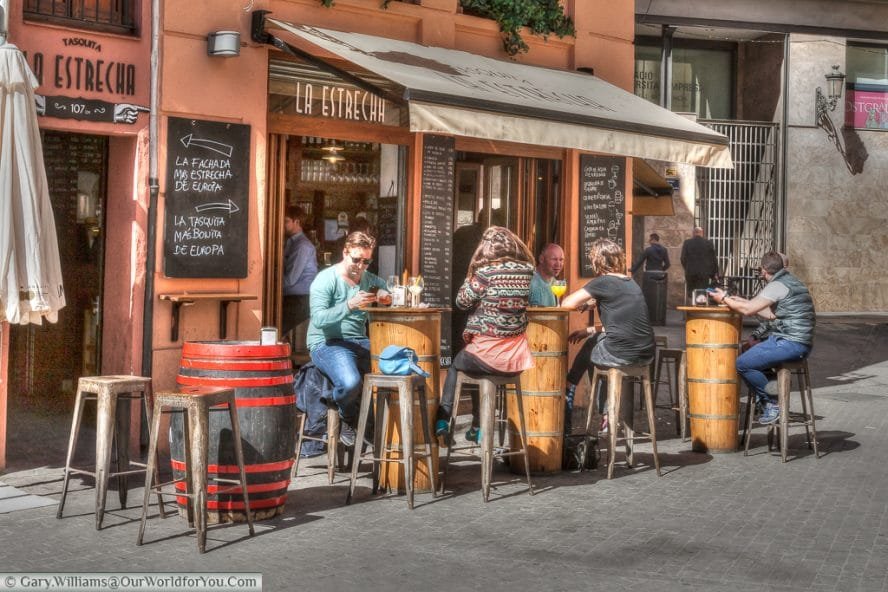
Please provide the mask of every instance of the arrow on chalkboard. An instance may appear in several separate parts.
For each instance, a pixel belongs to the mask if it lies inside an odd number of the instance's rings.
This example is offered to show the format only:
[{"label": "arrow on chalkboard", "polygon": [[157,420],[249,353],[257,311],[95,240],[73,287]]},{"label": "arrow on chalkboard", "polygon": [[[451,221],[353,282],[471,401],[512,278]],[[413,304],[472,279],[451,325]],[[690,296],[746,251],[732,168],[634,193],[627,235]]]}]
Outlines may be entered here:
[{"label": "arrow on chalkboard", "polygon": [[198,138],[193,138],[193,134],[189,134],[179,140],[186,148],[190,148],[193,145],[199,147],[205,148],[224,155],[227,157],[231,157],[233,149],[232,145],[227,145],[222,143],[206,139]]},{"label": "arrow on chalkboard", "polygon": [[202,204],[194,207],[196,212],[201,213],[210,210],[226,210],[231,214],[238,212],[240,209],[230,198],[227,203],[217,202]]}]

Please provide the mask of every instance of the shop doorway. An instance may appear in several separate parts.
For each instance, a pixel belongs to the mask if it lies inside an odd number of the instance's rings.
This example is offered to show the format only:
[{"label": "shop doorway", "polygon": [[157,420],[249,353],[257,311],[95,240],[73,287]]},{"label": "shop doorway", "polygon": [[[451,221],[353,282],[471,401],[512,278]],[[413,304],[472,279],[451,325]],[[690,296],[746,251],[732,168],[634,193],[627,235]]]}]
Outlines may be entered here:
[{"label": "shop doorway", "polygon": [[107,177],[108,137],[49,131],[44,130],[41,134],[49,188],[55,221],[67,305],[59,313],[58,322],[54,324],[12,326],[10,336],[9,398],[14,406],[34,411],[68,412],[72,408],[78,377],[100,374],[101,342],[102,281],[104,261],[104,218]]},{"label": "shop doorway", "polygon": [[[403,266],[403,254],[400,246],[403,242],[404,166],[405,148],[397,145],[329,137],[307,136],[287,136],[274,134],[270,139],[271,153],[269,176],[270,184],[269,201],[265,239],[268,253],[265,274],[265,323],[281,327],[284,227],[284,209],[292,204],[298,206],[307,214],[302,229],[316,247],[318,270],[340,262],[346,234],[355,229],[365,230],[377,238],[377,248],[370,271],[382,277],[399,273]],[[304,336],[308,326],[306,321],[288,336],[296,356],[305,357]]]}]

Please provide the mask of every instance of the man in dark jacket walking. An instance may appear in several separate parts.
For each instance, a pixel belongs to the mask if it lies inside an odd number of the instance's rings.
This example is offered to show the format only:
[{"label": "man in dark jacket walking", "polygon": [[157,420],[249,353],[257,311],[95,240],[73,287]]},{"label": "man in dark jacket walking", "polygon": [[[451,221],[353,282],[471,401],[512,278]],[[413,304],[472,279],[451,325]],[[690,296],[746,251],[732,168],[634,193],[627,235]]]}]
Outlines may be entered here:
[{"label": "man in dark jacket walking", "polygon": [[704,237],[703,227],[694,227],[692,238],[686,240],[683,244],[680,259],[685,272],[687,295],[691,295],[694,289],[702,289],[708,287],[710,280],[718,277],[718,268],[715,250],[713,243]]}]

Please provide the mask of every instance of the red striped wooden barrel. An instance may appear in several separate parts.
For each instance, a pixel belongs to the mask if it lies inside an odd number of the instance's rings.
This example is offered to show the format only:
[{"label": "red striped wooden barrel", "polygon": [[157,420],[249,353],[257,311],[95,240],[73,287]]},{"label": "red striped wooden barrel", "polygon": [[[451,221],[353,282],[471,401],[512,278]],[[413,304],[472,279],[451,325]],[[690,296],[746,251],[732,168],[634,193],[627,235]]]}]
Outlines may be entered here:
[{"label": "red striped wooden barrel", "polygon": [[[235,388],[235,393],[251,510],[254,520],[270,518],[282,512],[286,501],[296,436],[295,401],[289,344],[261,345],[257,342],[185,342],[176,383],[183,386],[217,386]],[[210,523],[245,520],[243,497],[237,492],[218,495],[218,490],[230,485],[214,483],[213,478],[238,479],[228,412],[222,410],[210,410],[208,458],[208,519]],[[181,478],[184,473],[184,441],[182,412],[172,414],[170,422],[170,450],[174,478]],[[183,496],[179,501],[180,511],[184,513],[185,501]],[[176,485],[183,492],[184,482]]]}]

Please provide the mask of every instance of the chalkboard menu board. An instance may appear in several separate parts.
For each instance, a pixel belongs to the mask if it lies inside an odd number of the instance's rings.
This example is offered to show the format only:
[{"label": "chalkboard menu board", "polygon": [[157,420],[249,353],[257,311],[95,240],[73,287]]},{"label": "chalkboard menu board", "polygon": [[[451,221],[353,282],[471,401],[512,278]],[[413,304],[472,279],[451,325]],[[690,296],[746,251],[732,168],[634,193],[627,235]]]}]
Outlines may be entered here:
[{"label": "chalkboard menu board", "polygon": [[377,221],[377,231],[378,235],[377,242],[379,246],[392,246],[397,244],[398,216],[398,197],[380,197],[378,200]]},{"label": "chalkboard menu board", "polygon": [[580,276],[592,278],[593,274],[587,255],[593,242],[600,238],[609,238],[625,249],[625,158],[584,155],[580,155],[580,198],[579,229],[581,261]]},{"label": "chalkboard menu board", "polygon": [[[450,307],[452,260],[453,201],[455,174],[455,145],[453,137],[424,135],[423,146],[420,216],[420,272],[424,279],[423,301],[434,307]],[[441,337],[442,366],[449,366],[451,354],[450,333],[450,314],[445,312],[442,316]]]},{"label": "chalkboard menu board", "polygon": [[247,276],[247,249],[250,137],[250,126],[170,117],[168,125],[164,239],[164,274],[169,277],[210,278],[242,278]]}]

